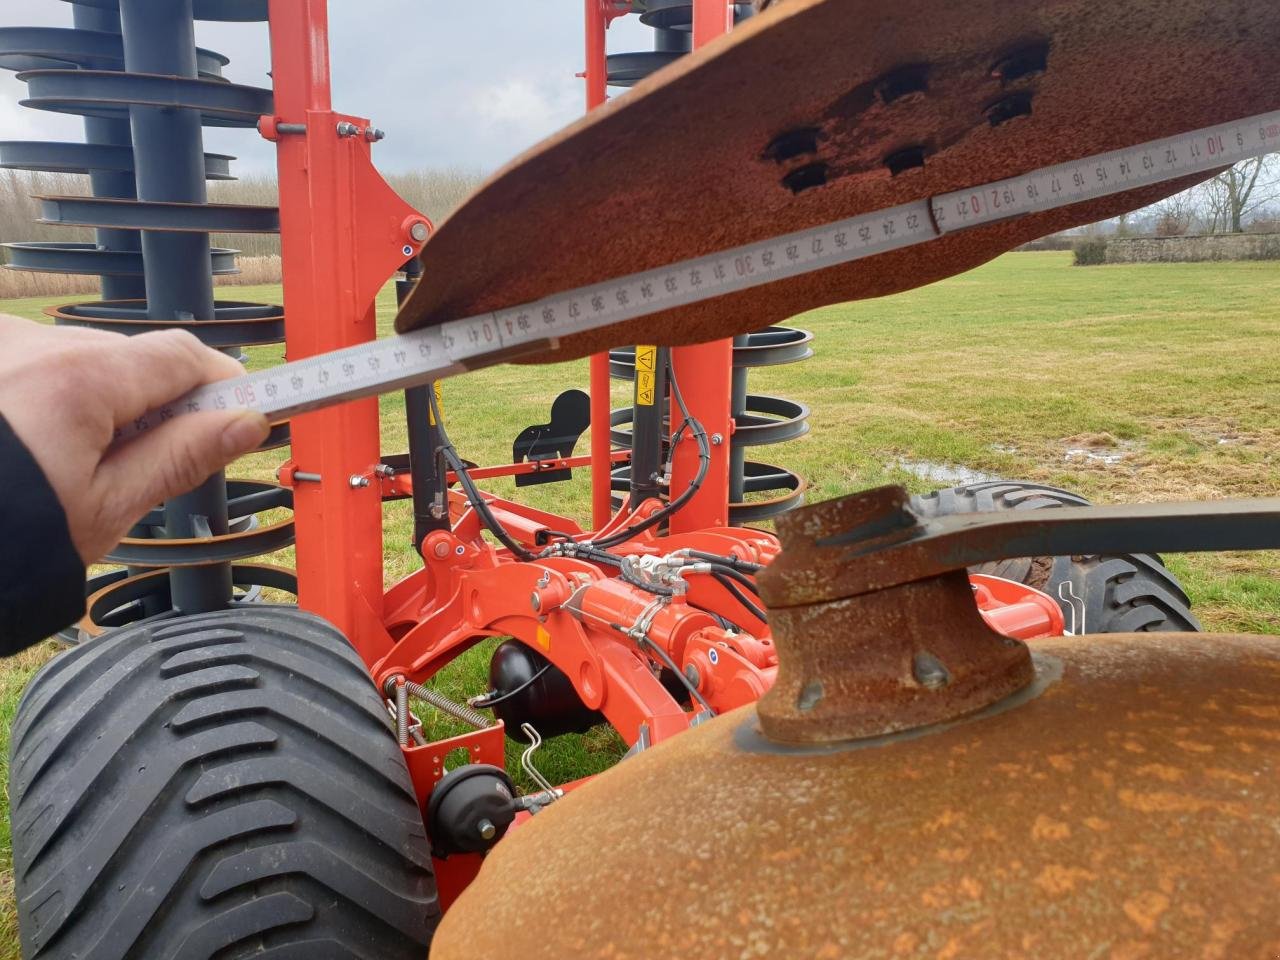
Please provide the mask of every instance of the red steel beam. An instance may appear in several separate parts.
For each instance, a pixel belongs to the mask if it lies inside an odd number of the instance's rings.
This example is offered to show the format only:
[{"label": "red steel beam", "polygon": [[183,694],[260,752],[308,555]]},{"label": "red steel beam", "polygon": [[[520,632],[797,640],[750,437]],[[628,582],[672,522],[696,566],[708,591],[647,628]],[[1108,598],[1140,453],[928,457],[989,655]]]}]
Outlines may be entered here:
[{"label": "red steel beam", "polygon": [[[277,142],[283,283],[287,355],[293,360],[375,339],[374,297],[399,265],[420,248],[425,219],[395,195],[371,166],[367,119],[335,114],[331,105],[326,0],[269,0],[275,114],[259,122],[263,135]],[[392,642],[382,625],[383,579],[381,491],[367,480],[380,460],[378,402],[371,397],[304,414],[291,421],[292,461],[297,470],[318,474],[322,481],[297,485],[294,498],[299,605],[330,620],[370,663],[382,655]],[[349,124],[359,135],[342,135],[338,123]],[[305,131],[279,129],[284,125],[305,125]]]},{"label": "red steel beam", "polygon": [[[701,422],[711,440],[709,470],[700,488],[669,523],[672,534],[728,525],[728,521],[732,377],[732,339],[672,349],[671,357],[676,377],[693,416]],[[724,0],[693,0],[693,45],[697,48],[728,32],[732,25],[730,5]],[[697,442],[687,433],[673,452],[670,497],[674,499],[690,486],[696,476],[700,460]],[[673,420],[677,407],[672,397]]]},{"label": "red steel beam", "polygon": [[[592,355],[589,362],[590,424],[590,452],[596,465],[592,472],[592,526],[599,529],[607,523],[611,516],[610,459],[610,383],[608,353]],[[586,90],[586,108],[589,112],[607,101],[606,31],[608,23],[603,5],[607,0],[585,0],[585,65],[583,74]]]}]

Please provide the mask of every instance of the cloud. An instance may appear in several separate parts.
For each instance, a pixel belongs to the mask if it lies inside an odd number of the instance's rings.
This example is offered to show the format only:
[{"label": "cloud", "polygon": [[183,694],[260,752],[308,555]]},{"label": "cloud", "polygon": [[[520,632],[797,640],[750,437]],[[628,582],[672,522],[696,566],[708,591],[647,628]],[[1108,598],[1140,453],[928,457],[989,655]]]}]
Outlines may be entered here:
[{"label": "cloud", "polygon": [[481,88],[469,99],[478,121],[515,139],[544,135],[562,125],[574,116],[574,108],[567,103],[562,91],[552,91],[526,80],[514,79]]},{"label": "cloud", "polygon": [[[583,60],[582,5],[578,0],[539,0],[535,4],[503,4],[499,14],[492,5],[436,0],[334,0],[329,4],[334,109],[372,118],[389,136],[375,148],[375,163],[388,173],[431,166],[493,170],[578,116],[584,107],[583,81],[575,77]],[[225,75],[234,82],[266,86],[270,59],[267,27],[262,24],[198,23],[197,43],[232,58]],[[79,119],[18,108],[25,87],[0,70],[0,138],[81,139]],[[274,149],[253,131],[205,128],[205,149],[239,157],[233,169],[242,175],[274,172]],[[615,22],[609,32],[611,51],[651,48],[653,34],[632,16]],[[30,4],[30,12],[6,16],[7,23],[70,25],[69,4]]]},{"label": "cloud", "polygon": [[10,74],[0,73],[0,138],[7,140],[82,140],[83,126],[81,118],[27,108],[19,105],[19,100],[27,95],[26,85],[18,81]]}]

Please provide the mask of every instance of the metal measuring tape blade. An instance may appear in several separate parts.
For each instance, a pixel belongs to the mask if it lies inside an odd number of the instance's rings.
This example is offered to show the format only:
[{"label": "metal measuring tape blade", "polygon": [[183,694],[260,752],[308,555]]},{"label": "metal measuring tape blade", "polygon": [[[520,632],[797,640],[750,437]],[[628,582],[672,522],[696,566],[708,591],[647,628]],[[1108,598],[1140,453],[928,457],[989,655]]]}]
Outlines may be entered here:
[{"label": "metal measuring tape blade", "polygon": [[380,394],[556,348],[562,337],[933,240],[946,234],[1117,193],[1213,169],[1280,150],[1280,110],[1046,168],[969,189],[957,191],[556,294],[533,302],[350,347],[205,386],[137,419],[117,432],[117,442],[181,415],[208,410],[255,409],[275,421],[343,401]]}]

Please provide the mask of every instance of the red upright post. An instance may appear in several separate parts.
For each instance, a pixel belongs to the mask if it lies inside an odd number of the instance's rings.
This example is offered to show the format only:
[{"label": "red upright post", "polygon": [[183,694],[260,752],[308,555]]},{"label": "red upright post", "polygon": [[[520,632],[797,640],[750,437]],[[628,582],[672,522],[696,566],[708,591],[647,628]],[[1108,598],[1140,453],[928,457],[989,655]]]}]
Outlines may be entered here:
[{"label": "red upright post", "polygon": [[733,4],[724,0],[693,0],[693,48],[697,49],[719,36],[729,32],[733,25]]},{"label": "red upright post", "polygon": [[[671,533],[681,533],[728,525],[728,499],[730,460],[732,369],[732,340],[727,339],[674,349],[671,355],[672,367],[691,412],[702,424],[711,440],[711,461],[708,473],[700,489],[670,521]],[[694,0],[693,42],[695,49],[728,32],[732,24],[732,7],[724,0]],[[674,499],[694,481],[699,465],[699,451],[695,440],[687,433],[673,453],[670,497]],[[677,409],[673,398],[672,404],[673,418]]]},{"label": "red upright post", "polygon": [[[374,297],[398,265],[418,251],[430,225],[387,187],[371,166],[367,119],[336,114],[331,106],[326,0],[269,0],[275,116],[262,118],[262,133],[277,143],[287,359],[293,360],[375,339]],[[371,397],[300,415],[291,423],[292,461],[285,467],[320,480],[293,478],[299,606],[324,616],[342,631],[369,663],[386,653],[391,641],[381,623],[383,584],[381,494],[374,472],[380,458],[378,401]]]},{"label": "red upright post", "polygon": [[[604,352],[591,356],[589,369],[590,415],[590,450],[592,458],[592,527],[599,529],[607,523],[611,514],[611,499],[610,382],[608,354]],[[602,0],[585,0],[585,65],[586,107],[589,112],[607,101],[606,18]]]}]

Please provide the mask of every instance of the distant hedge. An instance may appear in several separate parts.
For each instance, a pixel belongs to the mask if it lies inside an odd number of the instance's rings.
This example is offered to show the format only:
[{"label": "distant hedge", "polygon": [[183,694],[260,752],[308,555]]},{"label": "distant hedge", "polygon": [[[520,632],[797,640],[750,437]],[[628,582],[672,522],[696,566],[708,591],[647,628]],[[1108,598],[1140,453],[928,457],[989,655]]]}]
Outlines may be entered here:
[{"label": "distant hedge", "polygon": [[1078,241],[1072,247],[1074,255],[1074,266],[1090,266],[1106,264],[1107,240],[1100,238],[1086,238]]},{"label": "distant hedge", "polygon": [[1073,249],[1073,237],[1061,234],[1051,234],[1051,235],[1034,240],[1017,247],[1017,251],[1030,252],[1053,251],[1067,251]]}]

